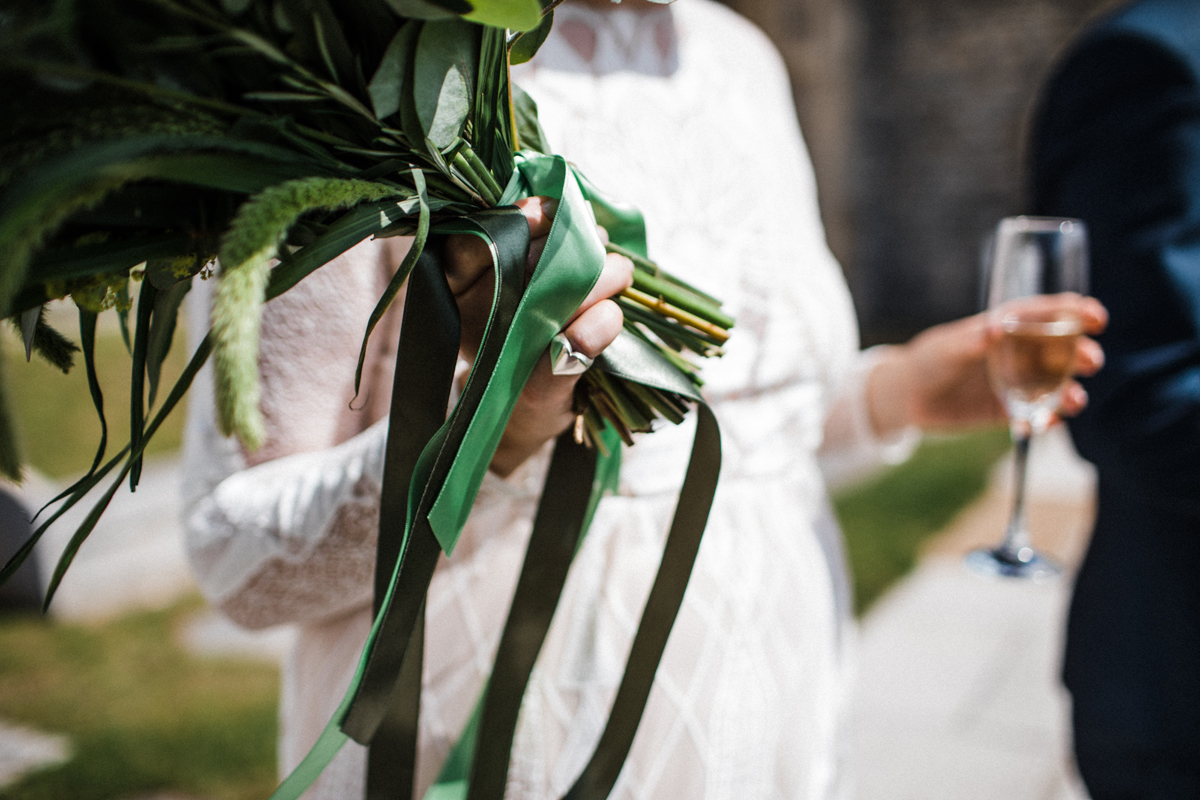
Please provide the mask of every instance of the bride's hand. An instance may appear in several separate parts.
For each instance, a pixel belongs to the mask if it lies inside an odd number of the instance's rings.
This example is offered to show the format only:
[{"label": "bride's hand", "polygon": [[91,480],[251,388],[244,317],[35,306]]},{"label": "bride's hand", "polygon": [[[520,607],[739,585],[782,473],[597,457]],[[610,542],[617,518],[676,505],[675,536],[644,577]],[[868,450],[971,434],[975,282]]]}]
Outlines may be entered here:
[{"label": "bride's hand", "polygon": [[[552,374],[549,356],[546,352],[539,361],[518,400],[491,464],[491,470],[504,478],[544,444],[567,429],[574,422],[573,397],[579,375],[560,376]],[[462,350],[467,357],[473,358],[481,342],[492,300],[494,274],[489,250],[477,236],[449,236],[444,249],[447,279],[462,316]],[[574,351],[592,358],[598,357],[620,332],[624,319],[619,307],[609,299],[632,285],[632,263],[622,256],[608,255],[600,278],[568,322],[563,332]],[[530,229],[531,242],[526,267],[527,276],[531,274],[545,246],[557,204],[551,198],[534,197],[516,202],[526,216]]]},{"label": "bride's hand", "polygon": [[[1005,417],[1004,410],[988,380],[986,361],[988,351],[1002,335],[985,312],[973,316],[928,328],[906,344],[890,348],[868,378],[867,399],[872,423],[878,435],[885,436],[911,425],[928,430],[941,430],[1002,421]],[[1090,336],[1102,332],[1107,323],[1107,312],[1097,300],[1072,294],[1046,296],[1043,302],[1060,306],[1080,317],[1085,335],[1078,340],[1074,369],[1076,376],[1090,376],[1100,369],[1104,360],[1102,349]],[[1082,410],[1087,402],[1086,392],[1078,382],[1072,380],[1063,391],[1059,415],[1070,416]]]}]

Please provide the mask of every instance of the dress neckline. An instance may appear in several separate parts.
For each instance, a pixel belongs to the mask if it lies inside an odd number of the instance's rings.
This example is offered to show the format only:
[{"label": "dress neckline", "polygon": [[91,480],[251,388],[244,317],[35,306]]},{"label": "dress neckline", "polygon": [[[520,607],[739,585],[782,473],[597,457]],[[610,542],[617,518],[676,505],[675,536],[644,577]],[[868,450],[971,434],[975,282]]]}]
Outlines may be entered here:
[{"label": "dress neckline", "polygon": [[677,24],[672,7],[668,5],[637,9],[616,5],[610,9],[600,9],[582,3],[566,2],[555,9],[555,21],[550,35],[530,66],[535,69],[543,68],[556,71],[594,74],[598,76],[624,72],[668,78],[679,68]]}]

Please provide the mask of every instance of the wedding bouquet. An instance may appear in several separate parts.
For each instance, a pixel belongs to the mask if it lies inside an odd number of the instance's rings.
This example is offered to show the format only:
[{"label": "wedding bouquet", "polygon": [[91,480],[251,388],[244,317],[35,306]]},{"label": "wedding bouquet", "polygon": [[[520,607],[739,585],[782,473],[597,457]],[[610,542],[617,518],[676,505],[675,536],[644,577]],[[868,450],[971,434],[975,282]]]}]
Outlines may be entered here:
[{"label": "wedding bouquet", "polygon": [[[252,449],[263,441],[256,356],[261,305],[369,237],[410,236],[413,244],[366,324],[358,378],[369,335],[405,282],[439,266],[435,237],[459,232],[482,236],[491,243],[498,278],[492,318],[463,399],[442,427],[420,433],[406,463],[389,457],[381,535],[395,517],[406,549],[426,516],[444,550],[453,546],[511,406],[534,362],[598,276],[605,248],[635,262],[634,285],[617,300],[625,315],[625,334],[579,382],[575,438],[606,456],[659,417],[680,423],[701,382],[696,366],[682,354],[718,355],[733,323],[716,300],[668,274],[647,258],[644,227],[638,212],[607,197],[547,147],[533,101],[509,81],[509,66],[532,58],[552,26],[553,7],[532,0],[2,0],[0,12],[0,314],[14,321],[27,346],[66,371],[80,349],[104,432],[103,399],[93,364],[97,314],[115,308],[132,354],[130,443],[107,462],[105,433],[89,472],[58,498],[65,501],[0,572],[0,583],[15,571],[45,529],[120,464],[119,475],[79,528],[56,568],[46,602],[121,482],[137,486],[143,449],[209,356],[213,355],[219,426]],[[219,269],[211,331],[150,419],[180,305],[193,280],[208,277]],[[529,233],[511,202],[536,193],[560,200],[547,257],[525,285],[523,268]],[[399,640],[400,653],[377,680],[394,685],[415,610],[389,630],[390,591],[371,642]],[[69,295],[80,309],[78,346],[46,324],[43,305]],[[0,471],[15,478],[21,469],[8,416],[0,396]],[[355,723],[350,701],[340,723],[369,740],[378,721]],[[402,339],[402,351],[435,346],[420,330]],[[424,485],[431,502],[406,508],[410,486]],[[684,500],[701,509],[697,542],[712,497],[694,499],[685,486]],[[581,536],[601,482],[590,479]],[[552,312],[539,324],[523,309],[537,305]],[[405,322],[412,304],[427,296],[410,289]],[[596,224],[607,227],[611,242],[600,244]],[[399,510],[388,511],[388,494],[401,497]],[[716,485],[710,456],[704,483]],[[407,579],[399,566],[391,589]],[[137,285],[136,319],[128,319]],[[367,653],[364,682],[373,681]]]}]

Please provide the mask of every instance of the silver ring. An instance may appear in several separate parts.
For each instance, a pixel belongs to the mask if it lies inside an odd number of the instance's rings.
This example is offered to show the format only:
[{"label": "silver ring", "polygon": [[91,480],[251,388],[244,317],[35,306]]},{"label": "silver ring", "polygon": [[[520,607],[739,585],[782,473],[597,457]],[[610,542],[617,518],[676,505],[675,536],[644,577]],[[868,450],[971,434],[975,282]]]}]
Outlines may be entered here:
[{"label": "silver ring", "polygon": [[559,333],[551,340],[550,349],[552,373],[561,376],[582,374],[593,365],[593,359],[585,354],[574,351],[565,334]]}]

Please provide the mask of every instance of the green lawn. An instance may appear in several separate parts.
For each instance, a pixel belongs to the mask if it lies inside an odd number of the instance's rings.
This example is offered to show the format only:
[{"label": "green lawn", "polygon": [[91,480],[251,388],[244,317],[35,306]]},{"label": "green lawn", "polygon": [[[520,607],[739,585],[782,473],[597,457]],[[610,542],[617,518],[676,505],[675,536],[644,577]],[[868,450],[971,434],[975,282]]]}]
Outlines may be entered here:
[{"label": "green lawn", "polygon": [[843,528],[854,584],[857,611],[861,614],[895,582],[913,567],[923,541],[939,530],[984,490],[992,464],[1010,448],[1007,429],[995,428],[955,437],[930,437],[921,446],[911,460],[835,498],[835,509]]},{"label": "green lawn", "polygon": [[[11,411],[15,417],[19,443],[25,462],[50,477],[60,478],[81,474],[91,465],[100,437],[101,426],[91,400],[82,355],[76,354],[76,366],[66,375],[36,356],[26,364],[21,340],[6,323],[0,335],[0,345],[3,349],[3,371],[0,375]],[[103,393],[105,413],[108,425],[108,455],[113,455],[128,442],[130,424],[129,407],[131,358],[118,331],[109,329],[97,335],[96,358],[98,379]],[[186,402],[181,402],[148,445],[147,454],[151,456],[176,451],[181,442]],[[190,355],[183,346],[185,337],[180,329],[163,370],[159,394],[160,400],[166,396]],[[78,343],[78,329],[63,326],[61,332]]]},{"label": "green lawn", "polygon": [[175,627],[200,604],[193,600],[165,611],[133,614],[99,627],[51,622],[32,615],[0,616],[0,719],[68,736],[74,756],[65,764],[35,773],[0,793],[5,800],[91,800],[144,796],[156,792],[171,792],[219,800],[248,800],[267,797],[275,786],[275,747],[278,674],[274,667],[251,662],[195,658],[175,644]]}]

